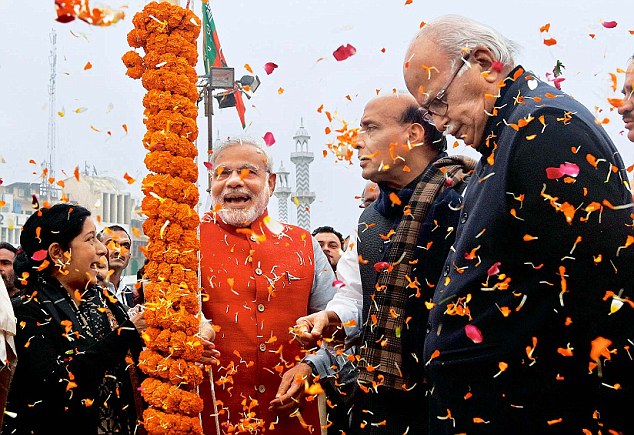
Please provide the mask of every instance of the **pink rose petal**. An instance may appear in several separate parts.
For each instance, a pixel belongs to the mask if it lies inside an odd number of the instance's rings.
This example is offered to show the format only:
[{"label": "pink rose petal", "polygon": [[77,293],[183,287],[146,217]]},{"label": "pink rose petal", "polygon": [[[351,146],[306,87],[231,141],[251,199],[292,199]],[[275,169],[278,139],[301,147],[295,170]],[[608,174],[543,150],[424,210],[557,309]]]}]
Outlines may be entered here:
[{"label": "pink rose petal", "polygon": [[333,280],[332,286],[338,289],[339,289],[346,286],[345,285],[344,281],[339,280],[335,280],[334,282]]},{"label": "pink rose petal", "polygon": [[374,264],[374,268],[376,272],[380,273],[382,271],[389,268],[390,264],[387,262],[381,261],[383,262],[378,262]]},{"label": "pink rose petal", "polygon": [[546,168],[546,174],[548,179],[557,179],[563,176],[564,174],[561,168],[549,167],[551,168]]},{"label": "pink rose petal", "polygon": [[561,90],[561,86],[560,83],[567,79],[562,77],[558,77],[553,80],[553,82],[555,87],[559,90]]},{"label": "pink rose petal", "polygon": [[35,252],[31,258],[32,260],[37,261],[41,261],[47,258],[48,252],[47,250],[43,249]]},{"label": "pink rose petal", "polygon": [[492,64],[491,68],[493,71],[498,72],[498,73],[502,71],[504,67],[504,65],[502,62],[496,61]]},{"label": "pink rose petal", "polygon": [[618,23],[615,21],[603,21],[602,23],[603,27],[608,28],[614,28],[616,27]]},{"label": "pink rose petal", "polygon": [[265,143],[267,146],[271,146],[276,142],[273,133],[269,132],[268,132],[263,136],[263,139]]},{"label": "pink rose petal", "polygon": [[566,175],[573,177],[576,177],[579,173],[580,169],[576,164],[570,163],[563,163],[558,168],[554,167],[546,168],[546,174],[548,179],[556,179]]},{"label": "pink rose petal", "polygon": [[213,171],[213,165],[209,162],[203,162],[203,164],[209,171]]},{"label": "pink rose petal", "polygon": [[277,67],[278,69],[278,65],[272,62],[268,62],[264,65],[264,69],[267,74],[268,75],[270,75]]},{"label": "pink rose petal", "polygon": [[464,329],[467,336],[470,339],[475,343],[478,344],[478,343],[482,343],[483,339],[483,336],[480,330],[475,326],[471,324],[467,324]]},{"label": "pink rose petal", "polygon": [[487,274],[489,276],[491,276],[496,275],[500,273],[499,267],[501,264],[501,262],[496,262],[488,269]]},{"label": "pink rose petal", "polygon": [[356,53],[356,48],[349,44],[348,44],[344,46],[343,45],[336,49],[333,53],[333,55],[337,61],[342,61],[352,56]]}]

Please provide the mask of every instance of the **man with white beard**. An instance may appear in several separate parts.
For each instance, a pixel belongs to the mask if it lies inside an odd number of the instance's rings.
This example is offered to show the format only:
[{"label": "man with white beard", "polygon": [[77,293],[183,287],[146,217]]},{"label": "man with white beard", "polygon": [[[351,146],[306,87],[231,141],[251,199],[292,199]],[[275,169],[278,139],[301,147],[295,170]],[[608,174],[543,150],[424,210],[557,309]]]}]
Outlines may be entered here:
[{"label": "man with white beard", "polygon": [[312,433],[320,433],[317,400],[304,400],[306,385],[312,384],[312,374],[294,371],[281,382],[283,374],[301,361],[305,352],[289,334],[289,325],[293,325],[297,317],[322,310],[335,293],[333,271],[319,245],[305,229],[275,221],[267,214],[267,205],[275,187],[276,176],[272,171],[272,162],[260,144],[253,140],[230,139],[222,144],[212,155],[211,187],[212,209],[203,219],[200,230],[203,298],[202,307],[205,317],[213,322],[216,330],[216,348],[221,352],[220,365],[212,369],[218,410],[214,410],[214,402],[207,379],[200,390],[205,403],[203,414],[203,433],[215,433],[214,414],[218,411],[223,432],[260,432],[266,430],[281,434],[302,433],[312,426]]}]

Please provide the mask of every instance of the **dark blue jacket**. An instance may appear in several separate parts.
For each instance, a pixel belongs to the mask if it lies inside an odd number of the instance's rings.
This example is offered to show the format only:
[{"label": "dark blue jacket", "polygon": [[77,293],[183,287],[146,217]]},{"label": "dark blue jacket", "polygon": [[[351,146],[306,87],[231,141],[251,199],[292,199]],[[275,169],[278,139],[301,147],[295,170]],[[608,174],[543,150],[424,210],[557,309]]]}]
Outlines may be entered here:
[{"label": "dark blue jacket", "polygon": [[[610,428],[626,431],[634,422],[624,406],[632,402],[632,377],[634,366],[625,347],[633,337],[634,320],[632,308],[626,303],[613,315],[610,310],[613,293],[632,299],[632,247],[622,248],[632,234],[631,208],[612,209],[632,202],[622,162],[613,143],[588,110],[577,101],[517,68],[511,73],[495,105],[499,113],[490,118],[484,131],[485,142],[478,151],[483,155],[466,192],[455,245],[444,266],[443,274],[434,295],[424,353],[431,384],[431,434],[469,433],[560,434],[582,433],[583,428],[596,433],[598,424],[604,423],[603,434]],[[592,342],[600,336],[613,341],[611,359],[590,372]],[[569,175],[558,176],[553,169],[562,167]],[[473,331],[483,334],[479,341]],[[573,177],[575,165],[580,173]]]}]

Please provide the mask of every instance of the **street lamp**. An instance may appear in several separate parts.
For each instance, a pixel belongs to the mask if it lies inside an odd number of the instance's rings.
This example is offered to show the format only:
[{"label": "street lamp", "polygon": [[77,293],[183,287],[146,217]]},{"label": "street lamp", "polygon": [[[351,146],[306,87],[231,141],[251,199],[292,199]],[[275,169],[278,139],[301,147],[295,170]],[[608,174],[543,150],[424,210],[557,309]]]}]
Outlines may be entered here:
[{"label": "street lamp", "polygon": [[[243,88],[248,86],[251,93],[255,92],[261,83],[258,76],[247,75],[243,75],[241,79],[237,81],[241,86]],[[252,97],[247,93],[244,94],[250,99]]]}]

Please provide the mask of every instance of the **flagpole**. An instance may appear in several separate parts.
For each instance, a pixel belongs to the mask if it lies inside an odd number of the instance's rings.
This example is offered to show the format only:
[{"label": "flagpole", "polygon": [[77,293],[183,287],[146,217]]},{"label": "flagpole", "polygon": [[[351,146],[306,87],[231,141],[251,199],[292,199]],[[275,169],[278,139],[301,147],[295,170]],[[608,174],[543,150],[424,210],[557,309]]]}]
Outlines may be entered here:
[{"label": "flagpole", "polygon": [[[213,132],[212,127],[213,105],[212,87],[211,80],[211,75],[208,80],[207,84],[205,88],[205,114],[207,117],[208,141],[208,149],[207,155],[205,160],[208,161],[213,151]],[[211,193],[211,178],[209,173],[208,176],[208,192]]]}]

